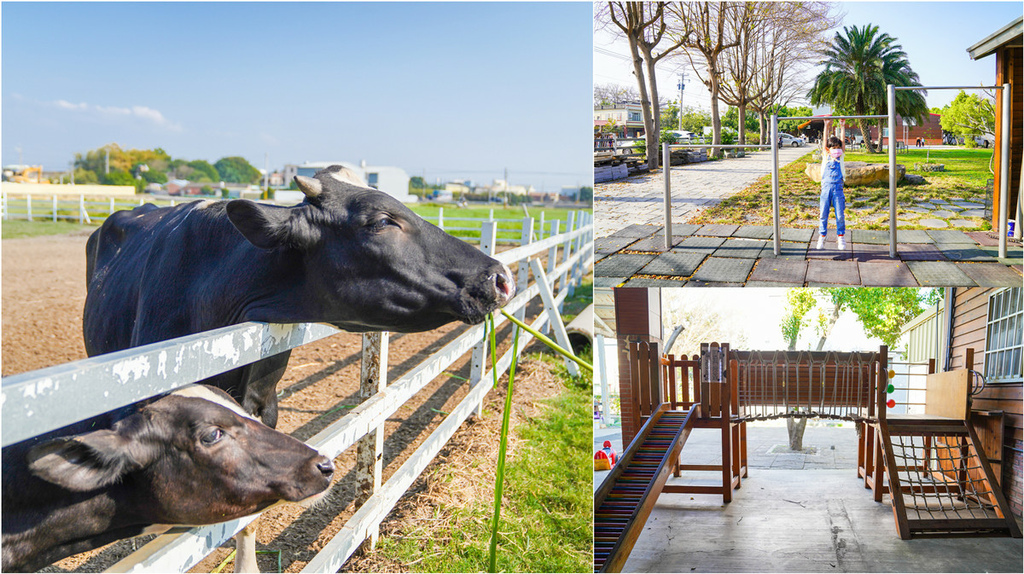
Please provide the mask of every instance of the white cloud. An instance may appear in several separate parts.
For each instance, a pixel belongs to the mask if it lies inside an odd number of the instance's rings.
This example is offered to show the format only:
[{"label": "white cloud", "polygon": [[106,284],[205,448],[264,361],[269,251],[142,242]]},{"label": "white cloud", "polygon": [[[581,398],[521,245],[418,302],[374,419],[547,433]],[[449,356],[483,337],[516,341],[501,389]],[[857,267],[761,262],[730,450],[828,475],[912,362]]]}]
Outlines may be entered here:
[{"label": "white cloud", "polygon": [[93,105],[82,102],[77,104],[71,103],[64,100],[57,100],[51,104],[63,110],[80,112],[109,117],[119,117],[139,119],[170,131],[178,132],[182,131],[181,125],[168,119],[158,110],[145,106],[137,106],[126,107]]}]

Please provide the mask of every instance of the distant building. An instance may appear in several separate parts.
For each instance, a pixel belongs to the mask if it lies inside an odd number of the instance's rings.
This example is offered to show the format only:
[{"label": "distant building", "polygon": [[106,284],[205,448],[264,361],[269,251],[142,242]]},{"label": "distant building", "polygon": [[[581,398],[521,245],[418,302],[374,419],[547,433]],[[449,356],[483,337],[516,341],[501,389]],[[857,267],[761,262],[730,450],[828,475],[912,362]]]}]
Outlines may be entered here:
[{"label": "distant building", "polygon": [[404,169],[391,166],[370,166],[364,161],[357,165],[347,162],[336,161],[332,162],[305,162],[301,164],[288,164],[284,166],[283,180],[290,183],[296,175],[311,177],[317,172],[333,165],[342,165],[361,177],[367,186],[380,190],[405,203],[417,202],[417,198],[409,193],[409,184],[410,178]]},{"label": "distant building", "polygon": [[182,189],[190,183],[186,180],[182,179],[175,179],[168,181],[165,187],[166,190],[169,195],[182,195]]},{"label": "distant building", "polygon": [[268,183],[270,187],[280,187],[284,186],[286,181],[284,176],[281,172],[275,171],[269,175],[268,179]]},{"label": "distant building", "polygon": [[618,104],[598,105],[594,107],[594,123],[595,129],[599,129],[609,124],[611,119],[616,126],[615,135],[620,138],[643,138],[644,128],[641,103],[627,103],[625,104]]}]

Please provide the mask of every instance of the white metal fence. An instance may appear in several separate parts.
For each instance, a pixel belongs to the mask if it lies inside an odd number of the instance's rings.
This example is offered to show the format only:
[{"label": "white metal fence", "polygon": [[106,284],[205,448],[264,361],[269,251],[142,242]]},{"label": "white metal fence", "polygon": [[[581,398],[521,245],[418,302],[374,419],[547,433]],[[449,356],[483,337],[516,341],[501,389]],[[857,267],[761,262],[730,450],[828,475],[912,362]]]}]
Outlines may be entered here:
[{"label": "white metal fence", "polygon": [[[357,464],[357,484],[374,484],[370,491],[356,495],[363,502],[340,530],[306,566],[302,572],[336,572],[366,539],[375,539],[379,524],[460,426],[473,412],[478,412],[494,381],[488,369],[483,325],[472,326],[421,363],[390,383],[387,379],[387,333],[372,333],[363,337],[362,389],[375,389],[366,400],[306,442],[332,459],[358,442],[357,461],[378,461],[374,464]],[[316,324],[283,325],[247,323],[9,377],[2,379],[3,446],[12,444],[252,362],[337,333],[332,327]],[[495,254],[498,221],[484,221],[480,239],[481,249],[511,267],[518,267],[516,296],[505,309],[522,319],[528,304],[539,296],[549,303],[531,325],[541,330],[560,320],[559,309],[593,263],[593,215],[589,212],[572,212],[566,223],[567,230],[560,232],[561,221],[548,222],[553,233],[539,240],[532,218],[523,218],[521,245]],[[380,464],[384,421],[467,352],[472,354],[468,394],[409,458],[382,485]],[[163,572],[188,570],[258,517],[250,517],[161,535],[112,567],[111,572]],[[502,373],[509,368],[514,350],[509,348],[490,368]],[[519,351],[533,340],[527,332],[520,336]],[[506,319],[496,314],[495,323],[499,329]],[[548,256],[546,270],[539,263],[542,255]]]}]

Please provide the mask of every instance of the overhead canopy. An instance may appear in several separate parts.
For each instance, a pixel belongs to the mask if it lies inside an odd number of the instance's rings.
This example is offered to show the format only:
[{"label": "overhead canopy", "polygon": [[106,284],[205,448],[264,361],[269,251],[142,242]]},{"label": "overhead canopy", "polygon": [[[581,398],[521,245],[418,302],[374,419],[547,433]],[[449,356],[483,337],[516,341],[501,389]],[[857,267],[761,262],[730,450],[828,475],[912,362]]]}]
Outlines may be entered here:
[{"label": "overhead canopy", "polygon": [[1021,47],[1024,43],[1022,39],[1024,27],[1024,15],[1013,21],[967,49],[971,58],[975,60],[985,57],[993,53],[998,49],[1005,46],[1014,47]]}]

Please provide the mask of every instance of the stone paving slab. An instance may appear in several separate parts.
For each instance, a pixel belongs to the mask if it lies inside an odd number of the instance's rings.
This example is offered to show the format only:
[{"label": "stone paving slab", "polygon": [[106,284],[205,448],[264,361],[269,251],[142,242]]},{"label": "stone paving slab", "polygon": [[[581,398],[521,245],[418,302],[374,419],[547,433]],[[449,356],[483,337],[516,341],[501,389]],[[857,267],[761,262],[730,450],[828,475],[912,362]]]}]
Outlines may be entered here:
[{"label": "stone paving slab", "polygon": [[626,282],[622,287],[637,288],[681,288],[686,285],[686,281],[658,278],[635,277]]},{"label": "stone paving slab", "polygon": [[748,286],[753,282],[792,283],[800,286],[804,285],[808,262],[804,260],[778,259],[762,259],[757,262],[748,282]]},{"label": "stone paving slab", "polygon": [[622,237],[628,237],[641,238],[648,237],[662,230],[664,226],[658,226],[639,224],[634,224],[618,230],[609,236]]},{"label": "stone paving slab", "polygon": [[806,280],[808,284],[813,283],[848,285],[859,285],[861,281],[857,262],[850,261],[809,260],[807,269]]},{"label": "stone paving slab", "polygon": [[738,230],[739,226],[730,224],[706,224],[693,234],[695,235],[721,237],[729,237]]},{"label": "stone paving slab", "polygon": [[717,237],[707,237],[693,236],[686,239],[676,246],[677,249],[692,251],[709,255],[719,248],[725,242],[725,238]]},{"label": "stone paving slab", "polygon": [[661,254],[645,266],[639,273],[649,275],[659,275],[688,277],[694,273],[706,256],[700,253],[681,251],[673,251]]},{"label": "stone paving slab", "polygon": [[635,274],[656,257],[654,255],[634,254],[625,254],[619,253],[606,258],[596,263],[594,270],[595,277],[630,277]]},{"label": "stone paving slab", "polygon": [[1022,276],[1011,268],[1005,265],[997,263],[957,263],[957,267],[977,283],[980,287],[1022,287]]},{"label": "stone paving slab", "polygon": [[946,261],[946,258],[935,244],[897,244],[897,253],[900,259],[904,261]]},{"label": "stone paving slab", "polygon": [[763,240],[732,238],[728,238],[712,255],[715,257],[728,257],[756,259],[765,247],[768,242]]},{"label": "stone paving slab", "polygon": [[907,264],[915,278],[922,287],[958,287],[962,286],[971,287],[978,285],[954,263],[941,261],[911,261]]},{"label": "stone paving slab", "polygon": [[979,246],[973,246],[969,247],[961,244],[937,244],[944,257],[952,261],[977,262],[996,262],[998,259],[993,252]]},{"label": "stone paving slab", "polygon": [[773,230],[772,226],[740,226],[738,230],[733,235],[733,237],[753,239],[762,239],[767,240],[773,238]]},{"label": "stone paving slab", "polygon": [[692,276],[692,280],[702,282],[744,283],[755,263],[755,259],[743,259],[708,257]]},{"label": "stone paving slab", "polygon": [[879,260],[892,261],[889,255],[889,248],[888,244],[883,245],[877,244],[865,244],[853,243],[852,259],[859,262],[875,261]]},{"label": "stone paving slab", "polygon": [[598,288],[612,288],[617,287],[626,281],[627,277],[599,277],[595,276],[594,281],[594,286]]},{"label": "stone paving slab", "polygon": [[772,242],[768,242],[758,258],[806,260],[808,244],[783,241],[780,244],[780,254],[777,258],[774,254],[774,246]]},{"label": "stone paving slab", "polygon": [[908,230],[897,230],[897,239],[898,243],[903,244],[934,243],[932,237],[928,234],[926,230],[910,229]]},{"label": "stone paving slab", "polygon": [[[857,229],[851,231],[850,235],[854,243],[881,245],[888,245],[890,242],[890,235],[888,231],[874,230],[861,230]],[[899,239],[899,232],[897,235]]]},{"label": "stone paving slab", "polygon": [[594,246],[595,254],[609,254],[614,253],[622,249],[636,241],[636,238],[623,236],[610,236],[608,237],[595,239]]},{"label": "stone paving slab", "polygon": [[859,269],[862,285],[867,286],[896,287],[915,287],[919,286],[907,263],[900,261],[885,260],[887,261],[878,260],[859,263]]},{"label": "stone paving slab", "polygon": [[[958,230],[927,230],[928,235],[933,239],[935,243],[954,243],[975,245],[976,243],[972,238],[962,231]],[[899,235],[896,236],[899,240]]]}]

